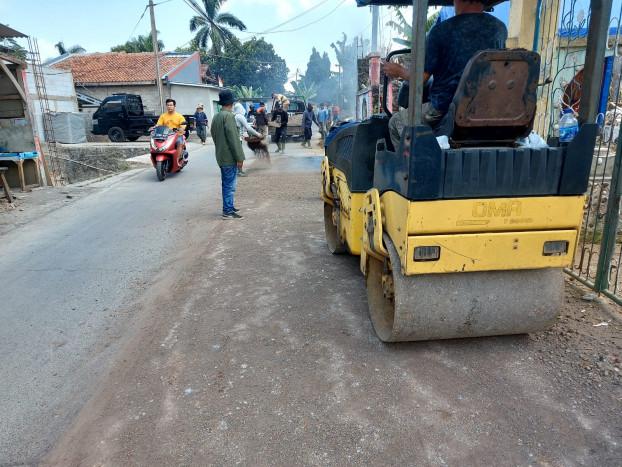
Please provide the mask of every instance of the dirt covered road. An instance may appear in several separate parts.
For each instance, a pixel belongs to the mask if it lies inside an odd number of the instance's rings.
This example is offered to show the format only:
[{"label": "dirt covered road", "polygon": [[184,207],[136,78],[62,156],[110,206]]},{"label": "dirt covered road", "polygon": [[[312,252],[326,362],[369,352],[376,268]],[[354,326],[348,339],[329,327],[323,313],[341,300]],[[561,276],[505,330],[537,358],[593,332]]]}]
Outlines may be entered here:
[{"label": "dirt covered road", "polygon": [[268,165],[257,161],[247,169],[250,177],[240,180],[235,202],[246,218],[240,222],[218,220],[220,200],[206,200],[205,209],[191,214],[217,226],[208,230],[195,221],[184,233],[190,242],[185,255],[156,283],[146,284],[143,297],[127,307],[137,330],[102,385],[46,459],[45,465],[550,465],[618,466],[622,457],[622,383],[620,359],[622,344],[619,308],[600,302],[581,299],[588,291],[567,279],[564,311],[558,325],[549,332],[530,335],[419,343],[383,344],[376,338],[368,315],[364,282],[356,257],[331,255],[325,245],[322,204],[319,194],[319,157],[280,157]]}]

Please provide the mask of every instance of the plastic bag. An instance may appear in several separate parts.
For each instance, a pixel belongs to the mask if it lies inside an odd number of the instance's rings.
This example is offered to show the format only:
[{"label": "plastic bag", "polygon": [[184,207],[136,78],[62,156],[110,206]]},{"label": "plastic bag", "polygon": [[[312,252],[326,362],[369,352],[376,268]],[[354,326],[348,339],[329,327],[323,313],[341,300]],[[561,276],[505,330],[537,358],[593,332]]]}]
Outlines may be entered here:
[{"label": "plastic bag", "polygon": [[537,134],[536,132],[532,131],[527,138],[522,138],[516,141],[520,147],[538,149],[548,148],[549,147],[544,139]]},{"label": "plastic bag", "polygon": [[439,145],[441,149],[449,149],[450,147],[447,136],[443,135],[436,138]]}]

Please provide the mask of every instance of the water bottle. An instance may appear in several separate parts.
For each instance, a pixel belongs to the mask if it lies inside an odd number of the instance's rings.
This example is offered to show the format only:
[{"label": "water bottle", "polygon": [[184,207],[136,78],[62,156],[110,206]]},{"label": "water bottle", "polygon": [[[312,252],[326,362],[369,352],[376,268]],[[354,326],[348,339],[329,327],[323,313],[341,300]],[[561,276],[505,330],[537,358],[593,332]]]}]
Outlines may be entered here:
[{"label": "water bottle", "polygon": [[578,121],[574,116],[571,109],[565,109],[562,117],[559,122],[559,139],[560,143],[568,143],[572,141],[578,131]]}]

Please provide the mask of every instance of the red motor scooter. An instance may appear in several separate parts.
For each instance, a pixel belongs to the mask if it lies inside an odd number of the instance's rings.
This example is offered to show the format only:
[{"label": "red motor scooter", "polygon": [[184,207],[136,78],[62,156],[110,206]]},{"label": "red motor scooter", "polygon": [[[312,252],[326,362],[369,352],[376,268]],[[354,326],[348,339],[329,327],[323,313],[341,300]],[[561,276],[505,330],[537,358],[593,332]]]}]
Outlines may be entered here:
[{"label": "red motor scooter", "polygon": [[166,126],[156,126],[151,133],[150,146],[151,160],[153,165],[156,170],[157,177],[159,181],[163,181],[168,173],[178,172],[188,164],[188,153],[186,150],[185,137],[182,136],[184,143],[181,160],[177,161],[175,144],[179,134]]}]

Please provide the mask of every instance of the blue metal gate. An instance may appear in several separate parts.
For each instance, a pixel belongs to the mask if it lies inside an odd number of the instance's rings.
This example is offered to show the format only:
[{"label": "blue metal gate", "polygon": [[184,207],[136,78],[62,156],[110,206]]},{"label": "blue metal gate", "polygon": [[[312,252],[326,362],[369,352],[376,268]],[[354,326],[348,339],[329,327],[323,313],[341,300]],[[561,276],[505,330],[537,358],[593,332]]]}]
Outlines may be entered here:
[{"label": "blue metal gate", "polygon": [[622,233],[620,229],[620,210],[622,190],[621,160],[622,144],[618,145],[618,137],[622,115],[622,103],[620,97],[620,72],[622,61],[620,51],[622,0],[571,0],[539,0],[537,6],[533,48],[540,53],[542,60],[541,83],[550,78],[550,84],[541,87],[534,131],[545,137],[557,137],[559,118],[564,109],[571,108],[579,117],[579,121],[600,123],[600,130],[594,150],[592,169],[580,240],[573,267],[566,272],[595,290],[622,304],[622,279],[619,268],[622,263]]}]

